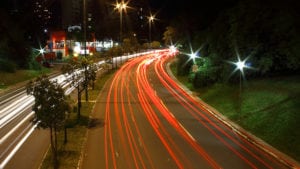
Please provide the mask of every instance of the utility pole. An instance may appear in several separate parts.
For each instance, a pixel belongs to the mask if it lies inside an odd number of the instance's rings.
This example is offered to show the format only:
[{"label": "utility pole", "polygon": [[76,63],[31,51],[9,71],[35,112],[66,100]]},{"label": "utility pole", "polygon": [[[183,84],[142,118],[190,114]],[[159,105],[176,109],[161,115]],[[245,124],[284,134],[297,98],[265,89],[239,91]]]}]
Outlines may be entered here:
[{"label": "utility pole", "polygon": [[[86,37],[87,35],[86,24],[87,26],[86,21],[86,0],[83,0],[83,21],[84,37],[84,56],[86,60],[87,58],[87,44],[86,46],[87,37]],[[85,78],[84,76],[85,79],[84,82],[85,80],[84,85],[85,89],[86,101],[88,101],[88,84],[87,79],[88,81],[87,76],[87,59],[86,62],[84,66],[85,71],[84,74]]]}]

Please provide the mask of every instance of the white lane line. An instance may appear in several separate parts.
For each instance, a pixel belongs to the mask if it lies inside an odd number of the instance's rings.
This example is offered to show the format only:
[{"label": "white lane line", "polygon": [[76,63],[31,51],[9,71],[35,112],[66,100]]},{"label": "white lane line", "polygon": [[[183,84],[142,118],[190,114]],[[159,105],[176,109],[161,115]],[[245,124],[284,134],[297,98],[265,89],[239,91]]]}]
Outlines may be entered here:
[{"label": "white lane line", "polygon": [[182,128],[188,135],[193,141],[196,141],[194,137],[185,129],[181,123],[179,123],[179,124]]}]

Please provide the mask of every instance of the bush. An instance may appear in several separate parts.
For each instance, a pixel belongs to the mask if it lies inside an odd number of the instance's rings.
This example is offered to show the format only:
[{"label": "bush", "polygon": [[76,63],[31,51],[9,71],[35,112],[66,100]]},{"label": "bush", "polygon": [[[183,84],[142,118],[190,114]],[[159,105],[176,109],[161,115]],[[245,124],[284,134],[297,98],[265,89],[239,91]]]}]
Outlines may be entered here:
[{"label": "bush", "polygon": [[35,60],[31,60],[33,61],[29,62],[29,69],[32,70],[41,70],[42,68],[41,64]]},{"label": "bush", "polygon": [[57,52],[57,59],[62,60],[62,54],[63,56],[62,52],[58,51],[60,52]]},{"label": "bush", "polygon": [[213,69],[205,71],[200,71],[196,72],[193,82],[193,86],[196,88],[206,87],[215,83],[216,81],[216,75]]},{"label": "bush", "polygon": [[16,64],[11,61],[7,60],[4,60],[0,59],[0,70],[5,72],[14,73],[16,72]]}]

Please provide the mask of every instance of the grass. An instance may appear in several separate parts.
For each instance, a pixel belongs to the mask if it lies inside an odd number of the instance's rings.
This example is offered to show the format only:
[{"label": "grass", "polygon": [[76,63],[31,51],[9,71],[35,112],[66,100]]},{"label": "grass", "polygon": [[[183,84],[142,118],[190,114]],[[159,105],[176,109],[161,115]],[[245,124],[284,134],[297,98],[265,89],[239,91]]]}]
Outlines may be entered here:
[{"label": "grass", "polygon": [[[239,102],[239,84],[234,85],[230,84],[218,84],[205,88],[194,90],[191,85],[185,77],[178,77],[179,80],[191,90],[197,93],[199,97],[207,103],[215,108],[222,114],[274,147],[300,162],[300,134],[299,130],[300,126],[300,76],[292,76],[290,77],[283,77],[259,79],[244,82],[241,97],[242,95],[242,103],[240,107]],[[175,65],[174,64],[171,69],[175,75],[176,73]]]},{"label": "grass", "polygon": [[[58,135],[58,140],[59,150],[58,148],[59,156],[59,168],[68,169],[72,169],[77,168],[86,137],[87,130],[92,119],[89,119],[89,115],[93,109],[94,103],[92,102],[82,102],[81,117],[79,121],[77,121],[77,112],[70,115],[69,120],[70,124],[67,132],[68,142],[64,145],[64,132],[60,131]],[[89,100],[91,101],[96,100],[99,93],[105,84],[106,81],[112,76],[112,72],[107,73],[96,79],[94,90],[90,89],[88,95],[89,93]],[[52,156],[50,148],[42,164],[40,169],[53,169],[52,160]],[[82,99],[85,99],[84,91],[83,93]],[[77,100],[77,97],[72,99]]]},{"label": "grass", "polygon": [[8,88],[9,86],[17,84],[17,83],[26,81],[36,77],[42,74],[50,73],[52,69],[44,68],[43,69],[38,71],[34,70],[18,70],[14,73],[9,73],[0,71],[0,90]]}]

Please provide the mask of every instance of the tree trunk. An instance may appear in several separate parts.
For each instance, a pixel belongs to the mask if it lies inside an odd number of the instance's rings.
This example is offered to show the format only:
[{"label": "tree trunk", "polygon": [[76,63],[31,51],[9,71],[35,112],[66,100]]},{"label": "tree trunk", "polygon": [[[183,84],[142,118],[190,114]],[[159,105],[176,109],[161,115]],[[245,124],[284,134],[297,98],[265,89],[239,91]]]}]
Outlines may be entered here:
[{"label": "tree trunk", "polygon": [[53,140],[53,129],[54,128],[50,127],[50,141],[51,145],[52,157],[53,155],[52,159],[53,163],[53,167],[54,169],[58,169],[58,165],[57,154],[56,146],[55,144],[56,140],[57,139]]},{"label": "tree trunk", "polygon": [[87,71],[87,67],[85,65],[85,83],[84,81],[85,85],[84,83],[85,90],[85,94],[86,102],[88,102],[88,82],[87,73],[88,75]]},{"label": "tree trunk", "polygon": [[86,85],[85,88],[85,101],[89,101],[89,96],[88,89],[88,85]]},{"label": "tree trunk", "polygon": [[[89,85],[85,84],[85,90],[86,102],[88,102],[88,86]],[[87,83],[87,82],[86,81],[86,83]]]},{"label": "tree trunk", "polygon": [[68,143],[67,142],[67,126],[65,124],[64,129],[64,144]]},{"label": "tree trunk", "polygon": [[57,143],[57,130],[55,126],[54,128],[54,136],[55,150],[55,159],[56,157],[55,163],[56,161],[55,165],[55,169],[58,169],[58,150],[57,146],[58,148]]},{"label": "tree trunk", "polygon": [[78,92],[77,90],[78,94],[78,98],[77,96],[78,100],[77,113],[77,120],[79,120],[81,115],[80,116],[81,102],[81,95],[80,86],[78,86],[77,88]]}]

